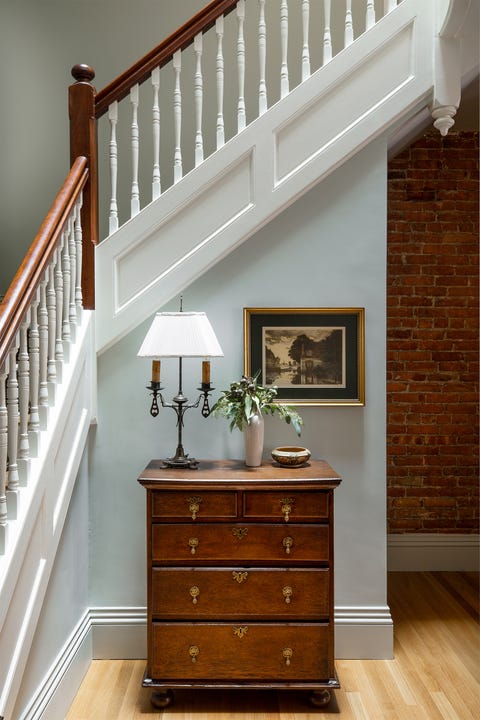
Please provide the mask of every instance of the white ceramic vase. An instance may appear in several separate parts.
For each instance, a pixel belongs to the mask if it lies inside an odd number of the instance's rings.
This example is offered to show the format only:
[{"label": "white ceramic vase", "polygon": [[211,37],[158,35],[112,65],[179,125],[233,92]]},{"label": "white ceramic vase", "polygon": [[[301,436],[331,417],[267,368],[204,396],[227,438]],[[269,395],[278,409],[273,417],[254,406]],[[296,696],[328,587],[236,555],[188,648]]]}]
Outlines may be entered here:
[{"label": "white ceramic vase", "polygon": [[263,452],[264,438],[264,417],[260,414],[256,414],[251,417],[249,422],[244,431],[245,464],[250,467],[257,467],[261,465]]}]

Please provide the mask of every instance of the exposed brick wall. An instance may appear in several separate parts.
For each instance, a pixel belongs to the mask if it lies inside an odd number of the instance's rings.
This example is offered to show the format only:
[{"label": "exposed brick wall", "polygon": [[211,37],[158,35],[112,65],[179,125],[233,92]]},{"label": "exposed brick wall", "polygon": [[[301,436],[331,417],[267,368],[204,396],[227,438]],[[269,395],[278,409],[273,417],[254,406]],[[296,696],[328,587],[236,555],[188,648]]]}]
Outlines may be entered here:
[{"label": "exposed brick wall", "polygon": [[478,132],[451,133],[444,139],[436,132],[421,138],[389,163],[388,197],[387,342],[387,387],[388,519],[390,532],[478,532],[478,214]]}]

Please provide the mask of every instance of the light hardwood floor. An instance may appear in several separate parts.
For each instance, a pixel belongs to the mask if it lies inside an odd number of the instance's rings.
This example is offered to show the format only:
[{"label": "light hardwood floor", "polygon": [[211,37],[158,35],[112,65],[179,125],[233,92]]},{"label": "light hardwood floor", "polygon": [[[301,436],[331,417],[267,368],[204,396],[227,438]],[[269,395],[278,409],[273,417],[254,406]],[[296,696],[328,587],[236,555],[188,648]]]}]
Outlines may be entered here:
[{"label": "light hardwood floor", "polygon": [[150,691],[141,687],[145,661],[93,661],[68,715],[66,720],[146,720],[150,718],[170,720],[322,720],[339,716],[344,720],[478,720],[480,716],[480,677],[479,582],[477,573],[389,573],[389,600],[395,631],[395,659],[390,661],[337,660],[336,667],[342,689],[335,691],[328,709],[317,710],[308,705],[306,692],[239,691],[176,691],[174,704],[163,711],[154,711],[150,703]]}]

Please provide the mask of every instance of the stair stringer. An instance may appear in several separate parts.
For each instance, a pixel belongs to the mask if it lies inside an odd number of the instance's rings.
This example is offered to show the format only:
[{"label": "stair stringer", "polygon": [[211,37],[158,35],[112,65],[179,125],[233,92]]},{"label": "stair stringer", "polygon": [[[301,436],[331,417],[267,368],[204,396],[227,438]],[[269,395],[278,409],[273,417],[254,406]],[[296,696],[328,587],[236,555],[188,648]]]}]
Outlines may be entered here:
[{"label": "stair stringer", "polygon": [[103,242],[96,248],[97,352],[106,350],[195,280],[372,140],[405,117],[430,103],[434,81],[432,4],[404,0],[397,8],[242,131]]}]

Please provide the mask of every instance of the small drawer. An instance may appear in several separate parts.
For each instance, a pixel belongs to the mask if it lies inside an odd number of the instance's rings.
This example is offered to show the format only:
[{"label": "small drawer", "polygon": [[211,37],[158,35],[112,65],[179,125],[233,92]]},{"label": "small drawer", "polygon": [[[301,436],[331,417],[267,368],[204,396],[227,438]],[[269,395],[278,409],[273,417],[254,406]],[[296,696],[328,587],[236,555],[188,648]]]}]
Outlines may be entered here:
[{"label": "small drawer", "polygon": [[151,677],[162,681],[203,679],[207,680],[272,681],[326,681],[330,675],[328,659],[329,643],[329,625],[320,623],[283,625],[270,623],[259,624],[242,622],[237,624],[181,623],[153,623]]},{"label": "small drawer", "polygon": [[289,620],[293,619],[316,620],[327,617],[329,612],[329,569],[260,569],[242,568],[208,569],[154,568],[152,572],[152,592],[151,605],[153,614],[157,619],[224,620]]},{"label": "small drawer", "polygon": [[152,517],[159,520],[177,518],[181,519],[186,518],[195,521],[200,519],[205,520],[237,518],[237,496],[235,492],[222,491],[214,492],[209,491],[205,492],[183,491],[153,491],[151,495],[152,511]]},{"label": "small drawer", "polygon": [[260,566],[275,564],[287,565],[304,564],[326,564],[329,558],[329,525],[291,524],[287,525],[249,524],[242,525],[220,524],[180,524],[172,525],[156,523],[152,525],[152,563],[166,565],[240,565],[244,564]]},{"label": "small drawer", "polygon": [[282,518],[284,522],[309,522],[328,519],[329,513],[329,491],[320,492],[296,491],[291,489],[283,492],[273,491],[245,491],[244,498],[243,516],[247,519],[260,520],[260,519],[277,521]]}]

